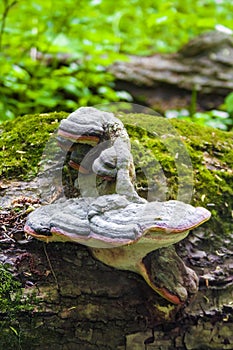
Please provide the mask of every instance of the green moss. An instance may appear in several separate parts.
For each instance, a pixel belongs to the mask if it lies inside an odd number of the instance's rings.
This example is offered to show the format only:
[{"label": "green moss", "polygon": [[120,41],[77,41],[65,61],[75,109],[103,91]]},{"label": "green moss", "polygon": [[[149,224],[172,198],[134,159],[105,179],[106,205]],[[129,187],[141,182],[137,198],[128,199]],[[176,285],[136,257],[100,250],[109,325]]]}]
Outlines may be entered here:
[{"label": "green moss", "polygon": [[50,134],[55,130],[59,123],[59,121],[67,116],[67,114],[62,112],[58,113],[54,113],[33,115],[27,115],[17,118],[13,121],[7,122],[1,125],[0,136],[1,136],[0,143],[0,178],[14,178],[23,179],[35,176],[38,170],[38,163],[43,152],[45,144],[48,139]]},{"label": "green moss", "polygon": [[7,264],[0,264],[0,349],[22,349],[21,346],[22,338],[21,325],[18,320],[19,315],[23,315],[24,319],[26,317],[27,313],[32,312],[38,305],[38,301],[33,294],[29,296],[25,295],[23,290],[22,285],[19,281],[15,279],[13,274],[10,268]]},{"label": "green moss", "polygon": [[18,302],[21,297],[22,293],[21,292],[20,283],[13,278],[11,273],[10,272],[6,267],[6,266],[1,264],[0,267],[0,313],[4,313],[8,312],[17,311],[19,306]]},{"label": "green moss", "polygon": [[195,195],[193,200],[198,204],[209,204],[216,205],[220,203],[225,205],[221,209],[227,208],[231,203],[229,201],[233,194],[233,132],[225,132],[207,127],[201,127],[193,123],[178,122],[177,120],[172,123],[184,138],[185,145],[188,147],[189,152],[193,165],[195,185]]},{"label": "green moss", "polygon": [[[124,122],[129,124],[128,131],[132,140],[132,150],[135,159],[148,169],[153,162],[152,158],[156,159],[161,167],[166,176],[167,184],[166,191],[166,199],[176,198],[180,179],[183,170],[179,169],[179,174],[174,160],[175,156],[178,152],[177,137],[166,139],[167,135],[171,134],[176,130],[186,149],[190,157],[191,163],[191,170],[193,177],[193,194],[191,203],[196,206],[203,206],[210,210],[212,214],[211,220],[205,224],[206,232],[210,243],[218,247],[223,243],[222,238],[232,239],[233,187],[233,133],[221,131],[210,127],[201,127],[194,123],[174,119],[169,121],[157,117],[141,115],[133,115],[130,117],[121,116]],[[154,177],[159,168],[158,163],[151,171],[150,178]],[[133,129],[132,124],[139,125],[144,128],[144,132],[138,132],[138,127]],[[142,177],[141,184],[146,186],[146,180]],[[189,181],[189,174],[187,174],[187,181]],[[151,153],[148,157],[148,149]],[[185,184],[186,179],[182,178]]]},{"label": "green moss", "polygon": [[0,314],[6,314],[8,318],[13,319],[15,314],[23,310],[29,311],[33,309],[33,306],[31,305],[31,301],[34,300],[34,297],[23,298],[23,291],[21,283],[17,280],[13,276],[12,272],[6,264],[0,264]]}]

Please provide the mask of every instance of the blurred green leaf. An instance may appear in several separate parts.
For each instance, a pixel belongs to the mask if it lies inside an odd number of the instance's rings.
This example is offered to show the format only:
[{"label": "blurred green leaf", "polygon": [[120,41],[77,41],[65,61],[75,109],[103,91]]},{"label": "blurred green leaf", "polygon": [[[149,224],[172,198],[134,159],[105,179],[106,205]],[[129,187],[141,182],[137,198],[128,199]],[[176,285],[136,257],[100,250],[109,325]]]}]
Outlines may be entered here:
[{"label": "blurred green leaf", "polygon": [[229,113],[233,113],[233,92],[231,93],[226,97],[225,101],[226,109]]},{"label": "blurred green leaf", "polygon": [[[233,3],[229,0],[218,1],[214,0],[189,0],[185,1],[177,0],[158,1],[150,0],[115,1],[111,0],[95,0],[89,1],[81,0],[77,3],[72,0],[57,1],[49,0],[18,0],[15,5],[6,10],[7,4],[11,4],[13,0],[0,1],[0,65],[1,69],[0,80],[0,121],[6,120],[25,113],[32,113],[65,110],[70,111],[81,105],[88,105],[118,101],[130,101],[131,97],[128,93],[121,91],[115,91],[113,75],[109,74],[106,68],[116,61],[126,60],[127,54],[148,55],[158,52],[175,52],[190,39],[204,31],[213,29],[218,26],[233,30]],[[229,127],[233,116],[224,118],[217,112],[200,116],[196,115],[192,119],[199,123],[220,123],[220,128]],[[230,94],[225,101],[226,113],[233,114],[233,98]]]}]

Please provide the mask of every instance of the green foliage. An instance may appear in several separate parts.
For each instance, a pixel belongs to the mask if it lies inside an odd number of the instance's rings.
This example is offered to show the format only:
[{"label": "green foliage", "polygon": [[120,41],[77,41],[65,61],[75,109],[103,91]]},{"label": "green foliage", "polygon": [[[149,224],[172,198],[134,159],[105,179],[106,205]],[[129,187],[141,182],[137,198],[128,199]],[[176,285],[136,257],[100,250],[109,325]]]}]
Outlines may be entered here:
[{"label": "green foliage", "polygon": [[231,117],[233,118],[233,92],[231,93],[226,97],[225,102],[225,108]]},{"label": "green foliage", "polygon": [[197,112],[192,115],[190,115],[188,110],[184,109],[180,110],[169,110],[165,112],[166,117],[171,118],[175,118],[184,120],[189,121],[191,121],[203,126],[205,125],[220,129],[226,131],[231,129],[233,125],[233,120],[227,112],[219,110],[214,110],[202,112]]},{"label": "green foliage", "polygon": [[143,55],[158,51],[163,52],[172,52],[178,49],[191,38],[204,31],[212,29],[219,25],[229,28],[233,28],[233,5],[231,0],[226,0],[219,2],[212,0],[187,1],[175,0],[166,1],[136,0],[129,2],[125,0],[114,1],[104,0],[95,0],[87,1],[81,0],[77,3],[71,0],[56,1],[48,0],[3,0],[0,4],[0,65],[1,69],[0,80],[0,121],[12,119],[17,115],[42,112],[63,110],[70,111],[80,106],[124,100],[130,101],[129,94],[114,90],[114,78],[107,72],[106,67],[117,60],[125,60],[125,53]]},{"label": "green foliage", "polygon": [[[123,96],[114,91],[113,77],[103,68],[123,56],[114,47],[118,40],[108,29],[107,23],[101,28],[106,19],[101,13],[97,14],[95,6],[81,1],[78,6],[73,2],[66,0],[62,2],[57,2],[54,10],[54,1],[14,1],[6,0],[1,4],[2,18],[2,25],[0,45],[1,53],[0,63],[2,70],[0,81],[0,120],[12,119],[17,115],[25,114],[30,112],[35,113],[44,111],[63,110],[72,110],[81,105],[90,105],[112,101],[118,101]],[[61,63],[59,54],[67,55]],[[105,37],[104,42],[100,37],[101,33]]]},{"label": "green foliage", "polygon": [[222,110],[212,110],[203,112],[199,112],[195,111],[195,101],[194,104],[194,111],[190,112],[190,111],[185,109],[179,110],[167,110],[165,114],[166,118],[175,118],[193,122],[203,126],[205,125],[223,130],[225,131],[232,130],[233,126],[233,93],[230,93],[225,99],[224,104],[221,106]]}]

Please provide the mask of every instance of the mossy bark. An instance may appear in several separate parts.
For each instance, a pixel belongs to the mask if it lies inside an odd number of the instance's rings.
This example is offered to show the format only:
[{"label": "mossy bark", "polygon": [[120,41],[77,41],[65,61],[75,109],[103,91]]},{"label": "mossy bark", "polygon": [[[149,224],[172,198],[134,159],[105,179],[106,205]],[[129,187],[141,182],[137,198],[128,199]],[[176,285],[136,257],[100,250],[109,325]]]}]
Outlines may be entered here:
[{"label": "mossy bark", "polygon": [[[233,325],[232,311],[233,275],[232,245],[233,175],[233,134],[199,126],[194,124],[175,120],[171,122],[172,127],[177,131],[191,158],[194,183],[192,204],[207,207],[212,213],[211,220],[192,232],[188,238],[176,245],[176,249],[188,265],[196,271],[200,279],[199,293],[188,305],[174,306],[154,293],[141,277],[131,272],[115,270],[95,260],[86,247],[77,244],[65,243],[51,243],[47,245],[41,242],[33,240],[24,243],[11,240],[1,243],[0,260],[2,264],[9,264],[10,271],[22,283],[25,306],[25,310],[9,313],[1,309],[0,328],[0,349],[78,349],[82,350],[109,349],[127,350],[148,349],[233,349],[232,329]],[[25,116],[2,125],[0,145],[1,205],[4,206],[17,197],[30,195],[32,187],[36,197],[37,187],[26,181],[36,175],[45,143],[62,118],[66,117],[67,113],[53,113],[43,115]],[[161,140],[154,136],[153,129],[154,117],[140,115],[122,116],[132,141],[132,149],[135,160],[139,157],[145,169],[155,156],[166,176],[168,187],[165,199],[177,198],[177,172],[174,161]],[[143,196],[146,192],[146,182],[140,167],[136,165],[137,177],[137,186]],[[161,117],[161,133],[166,137]],[[137,117],[140,122],[141,128],[136,127]],[[6,231],[1,227],[1,235]],[[29,302],[33,310],[28,307]]]}]

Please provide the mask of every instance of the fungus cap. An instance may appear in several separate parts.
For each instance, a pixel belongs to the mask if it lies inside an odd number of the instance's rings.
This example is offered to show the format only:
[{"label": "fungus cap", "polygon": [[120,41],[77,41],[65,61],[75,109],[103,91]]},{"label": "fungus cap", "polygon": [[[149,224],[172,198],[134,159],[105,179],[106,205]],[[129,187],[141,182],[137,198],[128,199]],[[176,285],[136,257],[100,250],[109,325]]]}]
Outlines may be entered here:
[{"label": "fungus cap", "polygon": [[[209,219],[210,215],[209,211],[200,207],[195,208],[188,204],[174,200],[163,202],[158,202],[138,203],[130,202],[125,196],[114,194],[98,197],[97,199],[89,198],[70,199],[56,202],[56,203],[41,207],[29,215],[25,229],[27,233],[39,239],[47,241],[71,241],[87,245],[91,247],[110,248],[124,245],[137,243],[143,236],[155,246],[157,238],[160,246],[164,242],[167,246],[167,240],[171,241],[171,244],[181,239],[179,235],[187,232]],[[152,250],[157,248],[152,246]]]}]

